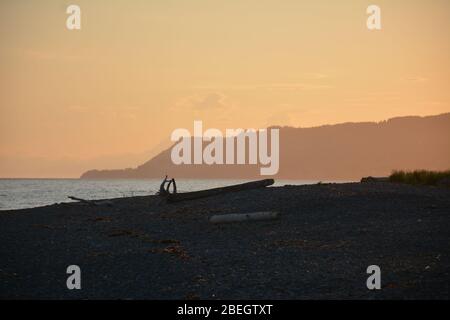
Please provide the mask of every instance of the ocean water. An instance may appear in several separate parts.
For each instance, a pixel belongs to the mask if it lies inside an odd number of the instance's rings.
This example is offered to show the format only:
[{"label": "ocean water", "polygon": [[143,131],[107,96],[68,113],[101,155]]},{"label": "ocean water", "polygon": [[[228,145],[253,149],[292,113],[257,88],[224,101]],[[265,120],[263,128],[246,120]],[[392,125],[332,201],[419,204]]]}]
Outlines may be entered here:
[{"label": "ocean water", "polygon": [[[28,208],[48,205],[63,202],[72,202],[67,196],[73,196],[85,199],[103,199],[124,197],[150,195],[156,193],[159,189],[161,180],[157,179],[139,180],[90,180],[68,179],[0,179],[0,210],[6,210]],[[182,192],[193,191],[242,183],[249,180],[207,180],[179,179],[177,182],[177,191]],[[279,186],[287,184],[296,185],[317,183],[319,181],[303,180],[277,180],[274,185]]]}]

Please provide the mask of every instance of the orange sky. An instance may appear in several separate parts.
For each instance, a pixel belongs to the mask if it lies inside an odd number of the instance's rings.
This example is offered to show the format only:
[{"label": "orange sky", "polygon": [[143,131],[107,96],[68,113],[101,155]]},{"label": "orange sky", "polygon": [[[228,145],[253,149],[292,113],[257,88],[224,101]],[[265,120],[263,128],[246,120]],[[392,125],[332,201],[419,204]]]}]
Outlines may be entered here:
[{"label": "orange sky", "polygon": [[[398,0],[394,1],[330,0],[229,0],[217,1],[195,0],[116,0],[39,1],[3,0],[0,6],[0,177],[77,177],[87,169],[133,167],[143,162],[168,143],[171,131],[180,127],[192,128],[194,119],[203,120],[205,127],[230,128],[248,127],[259,128],[274,124],[306,127],[348,121],[376,121],[403,115],[432,115],[450,111],[450,71],[449,58],[450,2],[446,0]],[[366,27],[366,7],[371,4],[380,5],[382,15],[382,31],[369,31]],[[80,5],[82,13],[82,29],[77,31],[66,30],[66,7],[71,4]]]}]

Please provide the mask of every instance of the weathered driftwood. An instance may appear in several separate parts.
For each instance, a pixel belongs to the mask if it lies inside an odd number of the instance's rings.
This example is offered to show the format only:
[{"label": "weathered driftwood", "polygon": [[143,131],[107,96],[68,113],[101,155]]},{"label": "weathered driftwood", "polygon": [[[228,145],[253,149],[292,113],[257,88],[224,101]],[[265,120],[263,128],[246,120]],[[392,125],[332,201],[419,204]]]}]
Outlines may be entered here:
[{"label": "weathered driftwood", "polygon": [[270,220],[276,219],[278,217],[278,213],[276,212],[256,212],[252,213],[234,214],[215,215],[210,218],[210,222],[215,224],[224,223],[238,222],[247,221]]},{"label": "weathered driftwood", "polygon": [[360,182],[363,183],[380,182],[389,182],[389,178],[387,177],[374,177],[370,176],[368,177],[363,177]]},{"label": "weathered driftwood", "polygon": [[210,189],[198,191],[182,193],[172,193],[167,195],[167,202],[176,202],[186,200],[190,200],[195,199],[212,196],[225,193],[232,192],[261,188],[272,185],[275,181],[272,179],[265,179],[263,180],[255,181],[229,186]]},{"label": "weathered driftwood", "polygon": [[94,206],[101,205],[112,205],[113,203],[112,201],[108,200],[88,200],[76,197],[70,196],[67,197],[73,200],[78,201],[79,201],[82,203]]}]

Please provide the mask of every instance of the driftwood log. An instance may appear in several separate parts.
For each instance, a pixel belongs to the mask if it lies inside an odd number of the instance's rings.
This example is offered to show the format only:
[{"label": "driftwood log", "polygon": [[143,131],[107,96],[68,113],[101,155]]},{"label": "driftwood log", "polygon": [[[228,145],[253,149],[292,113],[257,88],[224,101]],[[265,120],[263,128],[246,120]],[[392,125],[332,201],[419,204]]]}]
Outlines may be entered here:
[{"label": "driftwood log", "polygon": [[389,182],[389,177],[374,177],[370,176],[368,177],[364,177],[359,181],[362,183],[382,182]]},{"label": "driftwood log", "polygon": [[266,187],[272,185],[275,181],[272,179],[263,179],[265,180],[260,180],[229,186],[210,189],[198,191],[182,193],[171,193],[167,195],[167,202],[176,202],[180,201],[197,199],[216,195],[226,193],[253,189]]},{"label": "driftwood log", "polygon": [[255,213],[233,214],[215,215],[210,218],[210,222],[214,224],[225,223],[238,222],[247,221],[270,220],[276,219],[278,217],[278,213],[276,212],[253,212]]},{"label": "driftwood log", "polygon": [[88,200],[72,196],[68,196],[68,198],[73,200],[78,201],[85,204],[94,206],[101,205],[112,205],[113,203],[112,201],[108,200]]}]

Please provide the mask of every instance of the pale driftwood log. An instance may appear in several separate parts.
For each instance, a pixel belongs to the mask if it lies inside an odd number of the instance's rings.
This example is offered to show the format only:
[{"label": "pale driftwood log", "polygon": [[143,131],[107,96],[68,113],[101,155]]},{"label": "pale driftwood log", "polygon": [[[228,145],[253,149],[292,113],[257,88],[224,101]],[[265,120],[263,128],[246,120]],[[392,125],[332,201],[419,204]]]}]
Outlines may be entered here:
[{"label": "pale driftwood log", "polygon": [[209,221],[214,224],[224,223],[239,222],[248,221],[271,220],[278,218],[278,212],[255,212],[253,213],[230,214],[219,215],[215,215],[211,217]]},{"label": "pale driftwood log", "polygon": [[260,180],[229,186],[210,189],[190,192],[182,193],[171,193],[167,194],[167,202],[176,202],[181,201],[190,200],[212,196],[225,193],[232,192],[262,188],[272,185],[275,181],[272,179],[263,179],[265,180]]},{"label": "pale driftwood log", "polygon": [[71,196],[68,196],[68,198],[76,201],[80,201],[82,203],[94,206],[101,205],[112,205],[113,203],[112,201],[108,200],[88,200]]}]

